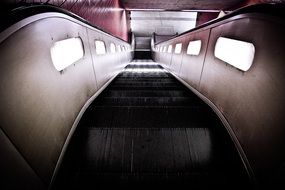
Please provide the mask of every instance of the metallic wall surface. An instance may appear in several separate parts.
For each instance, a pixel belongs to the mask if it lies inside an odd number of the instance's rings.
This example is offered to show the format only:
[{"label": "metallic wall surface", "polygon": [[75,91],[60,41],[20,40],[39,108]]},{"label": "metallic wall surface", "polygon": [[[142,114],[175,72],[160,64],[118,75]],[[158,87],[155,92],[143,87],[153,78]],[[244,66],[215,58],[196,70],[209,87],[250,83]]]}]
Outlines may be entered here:
[{"label": "metallic wall surface", "polygon": [[85,19],[94,25],[109,33],[126,41],[128,41],[129,24],[126,22],[128,21],[126,12],[119,0],[6,0],[0,3],[5,5],[14,5],[26,3],[38,3],[49,4],[57,6],[69,11]]},{"label": "metallic wall surface", "polygon": [[[103,88],[117,73],[121,71],[132,58],[130,50],[131,46],[127,43],[62,13],[49,12],[35,15],[19,22],[8,28],[0,34],[0,142],[0,163],[1,189],[17,189],[21,184],[21,189],[48,189],[52,183],[52,179],[55,177],[66,147],[82,115],[92,100],[100,93]],[[53,65],[51,50],[55,42],[79,36],[82,41],[84,52],[84,56],[70,66],[59,72]],[[100,40],[105,42],[107,54],[97,55],[95,47],[95,40]],[[110,50],[110,43],[126,47],[129,51],[117,51],[113,54]]]},{"label": "metallic wall surface", "polygon": [[[236,16],[217,21],[211,24],[164,42],[157,44],[153,47],[155,51],[153,55],[154,60],[163,64],[163,66],[179,77],[184,83],[189,85],[192,90],[207,100],[208,104],[212,106],[221,117],[226,127],[233,138],[248,170],[248,172],[256,182],[262,186],[269,186],[277,184],[284,186],[284,175],[285,171],[284,164],[285,155],[283,151],[285,147],[285,130],[284,126],[285,98],[284,78],[285,74],[284,64],[285,56],[283,52],[285,41],[284,35],[285,30],[284,17],[274,17],[261,12],[255,12],[253,13],[241,14]],[[252,43],[255,47],[255,55],[253,64],[249,70],[245,72],[233,67],[217,58],[214,54],[216,44],[218,37],[224,37]],[[187,47],[190,41],[194,41],[199,39],[202,42],[200,54],[196,56],[192,55],[187,55]],[[174,46],[179,43],[182,43],[182,54],[177,54],[158,51],[162,47]],[[270,11],[269,6],[262,6]],[[277,12],[277,8],[272,11]]]}]

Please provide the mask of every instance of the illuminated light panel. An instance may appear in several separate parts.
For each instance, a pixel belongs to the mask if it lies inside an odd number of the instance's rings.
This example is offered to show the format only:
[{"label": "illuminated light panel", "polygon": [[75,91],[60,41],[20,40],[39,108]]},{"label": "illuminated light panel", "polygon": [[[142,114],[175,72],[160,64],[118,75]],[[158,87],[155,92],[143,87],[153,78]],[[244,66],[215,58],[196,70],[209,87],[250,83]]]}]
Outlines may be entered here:
[{"label": "illuminated light panel", "polygon": [[201,48],[201,40],[198,40],[194,41],[190,41],[187,48],[187,54],[190,55],[199,55]]},{"label": "illuminated light panel", "polygon": [[255,52],[255,48],[253,44],[251,43],[237,40],[221,37],[219,37],[216,43],[215,48],[214,55],[219,59],[243,71],[247,71],[251,66],[253,62]]},{"label": "illuminated light panel", "polygon": [[129,69],[125,69],[124,72],[140,73],[147,73],[158,72],[162,73],[160,72],[165,72],[165,70],[163,69],[155,69],[141,68],[127,68]]},{"label": "illuminated light panel", "polygon": [[176,54],[180,54],[182,49],[182,43],[177,43],[179,44],[176,44],[174,52]]},{"label": "illuminated light panel", "polygon": [[128,65],[134,66],[137,65],[139,65],[152,66],[152,65],[159,66],[159,64],[155,62],[151,61],[142,61],[136,60],[132,62]]},{"label": "illuminated light panel", "polygon": [[51,48],[50,51],[53,64],[57,71],[61,71],[66,68],[70,65],[81,59],[84,55],[84,50],[82,40],[78,37],[76,38],[71,38],[64,40],[55,42]]},{"label": "illuminated light panel", "polygon": [[117,48],[119,52],[122,52],[121,46],[119,45],[117,45]]},{"label": "illuminated light panel", "polygon": [[163,48],[163,52],[166,52],[167,51],[167,47],[165,45]]},{"label": "illuminated light panel", "polygon": [[115,53],[116,52],[116,48],[114,43],[111,43],[110,45],[110,49],[111,53]]},{"label": "illuminated light panel", "polygon": [[139,65],[150,66],[158,66],[158,64],[154,63],[150,63],[140,62],[142,63],[138,62],[136,62],[128,65],[133,66]]},{"label": "illuminated light panel", "polygon": [[168,51],[166,52],[171,53],[172,53],[172,45],[169,45],[168,47]]},{"label": "illuminated light panel", "polygon": [[95,46],[96,54],[101,55],[106,53],[106,49],[105,44],[103,41],[97,40],[95,42]]}]

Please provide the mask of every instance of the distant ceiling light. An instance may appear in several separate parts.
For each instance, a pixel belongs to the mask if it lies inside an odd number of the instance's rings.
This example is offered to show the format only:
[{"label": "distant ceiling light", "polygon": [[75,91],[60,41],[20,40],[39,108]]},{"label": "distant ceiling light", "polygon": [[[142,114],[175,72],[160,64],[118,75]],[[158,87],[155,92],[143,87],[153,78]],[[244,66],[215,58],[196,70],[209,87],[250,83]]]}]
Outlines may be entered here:
[{"label": "distant ceiling light", "polygon": [[64,40],[58,41],[54,43],[50,50],[52,60],[53,64],[56,69],[56,70],[61,71],[70,65],[74,63],[80,59],[84,56],[84,51],[83,44],[81,38],[77,37],[78,38],[71,38]]},{"label": "distant ceiling light", "polygon": [[251,66],[253,62],[255,52],[255,48],[253,44],[248,42],[240,41],[238,40],[221,37],[219,37],[216,43],[215,47],[214,56],[218,58],[227,63],[243,71],[247,71]]},{"label": "distant ceiling light", "polygon": [[[109,8],[109,11],[124,11],[124,9],[122,8]],[[108,10],[108,9],[107,8],[107,10]]]},{"label": "distant ceiling light", "polygon": [[227,14],[223,11],[220,11],[218,17],[216,18],[220,18],[226,15]]},{"label": "distant ceiling light", "polygon": [[155,73],[157,72],[162,73],[160,72],[165,72],[165,70],[161,69],[157,68],[159,69],[152,68],[154,69],[142,68],[128,68],[124,70],[125,72],[138,73],[151,73],[155,72]]},{"label": "distant ceiling light", "polygon": [[140,65],[149,66],[158,66],[160,65],[154,62],[132,62],[132,63],[128,65],[133,66]]},{"label": "distant ceiling light", "polygon": [[174,53],[176,54],[180,54],[182,49],[182,43],[177,43],[179,44],[176,44]]},{"label": "distant ceiling light", "polygon": [[187,48],[187,54],[192,55],[199,55],[201,48],[201,40],[198,40],[194,41],[190,41]]}]

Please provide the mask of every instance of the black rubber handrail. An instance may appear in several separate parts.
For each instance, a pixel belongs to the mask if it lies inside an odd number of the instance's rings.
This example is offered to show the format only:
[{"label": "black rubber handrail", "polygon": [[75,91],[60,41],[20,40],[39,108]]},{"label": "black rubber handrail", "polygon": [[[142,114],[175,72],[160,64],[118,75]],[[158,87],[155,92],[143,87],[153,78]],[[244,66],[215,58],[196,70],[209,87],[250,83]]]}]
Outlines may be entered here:
[{"label": "black rubber handrail", "polygon": [[5,13],[2,12],[0,24],[0,33],[12,25],[26,18],[34,15],[43,13],[52,12],[62,13],[82,22],[90,26],[110,35],[114,37],[127,43],[129,43],[128,42],[118,37],[117,37],[110,33],[105,31],[101,28],[97,26],[92,25],[90,22],[75,14],[62,8],[53,5],[47,4],[33,3],[31,4],[27,4],[19,5],[15,8],[9,11],[5,11]]}]

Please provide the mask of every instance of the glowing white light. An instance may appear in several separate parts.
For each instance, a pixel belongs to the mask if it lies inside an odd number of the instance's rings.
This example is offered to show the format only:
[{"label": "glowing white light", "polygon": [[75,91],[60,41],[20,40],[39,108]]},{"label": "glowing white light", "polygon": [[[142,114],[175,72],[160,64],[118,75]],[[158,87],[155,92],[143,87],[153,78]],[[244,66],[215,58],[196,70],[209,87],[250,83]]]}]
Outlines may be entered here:
[{"label": "glowing white light", "polygon": [[174,53],[176,54],[180,54],[182,49],[182,43],[177,43],[179,44],[176,44]]},{"label": "glowing white light", "polygon": [[103,41],[97,40],[96,39],[95,44],[96,54],[101,55],[106,53],[106,49],[105,44]]},{"label": "glowing white light", "polygon": [[168,51],[166,52],[171,53],[172,53],[172,45],[169,45],[168,47]]},{"label": "glowing white light", "polygon": [[115,53],[116,51],[115,44],[113,43],[110,44],[110,49],[111,53]]},{"label": "glowing white light", "polygon": [[82,40],[78,37],[76,38],[72,38],[60,41],[55,42],[51,48],[50,51],[53,64],[56,69],[56,70],[60,71],[64,69],[75,62],[82,58],[84,55],[84,50]]},{"label": "glowing white light", "polygon": [[167,51],[167,47],[165,45],[163,48],[163,52],[166,52]]},{"label": "glowing white light", "polygon": [[187,48],[187,54],[192,55],[199,55],[201,48],[201,40],[198,40],[194,41],[190,41]]},{"label": "glowing white light", "polygon": [[155,72],[155,73],[157,72],[162,73],[160,72],[165,72],[165,70],[163,69],[158,69],[152,68],[154,69],[144,68],[129,68],[124,70],[125,72],[138,73],[151,73]]},{"label": "glowing white light", "polygon": [[122,52],[121,46],[119,45],[117,45],[117,48],[119,52]]},{"label": "glowing white light", "polygon": [[137,62],[133,63],[132,65],[132,63],[128,65],[133,66],[139,65],[152,66],[157,66],[159,65],[155,63],[151,63],[147,62],[148,63],[144,62]]},{"label": "glowing white light", "polygon": [[255,52],[255,48],[253,44],[251,43],[246,42],[227,38],[221,37],[219,37],[216,43],[215,47],[214,56],[218,58],[227,63],[243,71],[247,71],[251,66],[253,62]]}]

